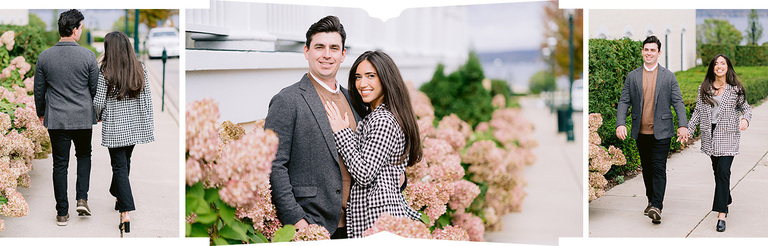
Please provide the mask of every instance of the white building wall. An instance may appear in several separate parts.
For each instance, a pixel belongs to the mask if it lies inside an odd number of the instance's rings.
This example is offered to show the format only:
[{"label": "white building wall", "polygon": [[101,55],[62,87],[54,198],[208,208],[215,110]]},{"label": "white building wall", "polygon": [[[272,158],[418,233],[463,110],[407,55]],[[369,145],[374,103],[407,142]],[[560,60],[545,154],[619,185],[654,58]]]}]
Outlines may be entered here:
[{"label": "white building wall", "polygon": [[[651,34],[657,36],[662,42],[662,53],[659,59],[659,63],[674,72],[691,68],[696,66],[696,10],[612,10],[594,9],[589,11],[589,38],[599,38],[618,39],[626,37],[641,41]],[[637,55],[640,56],[640,50]]]},{"label": "white building wall", "polygon": [[265,118],[268,110],[269,100],[283,88],[297,82],[308,69],[307,61],[301,52],[305,39],[304,35],[311,24],[328,15],[334,15],[339,17],[347,33],[347,55],[337,75],[337,80],[345,87],[350,66],[359,55],[368,50],[378,49],[388,53],[396,62],[406,80],[411,80],[418,86],[430,80],[438,63],[446,64],[446,71],[452,71],[465,62],[469,49],[466,7],[417,8],[403,11],[399,17],[391,19],[386,22],[368,16],[367,12],[361,9],[256,3],[212,1],[210,9],[190,9],[186,11],[187,48],[186,53],[186,101],[190,102],[208,97],[220,103],[221,120],[229,120],[236,123],[248,122]]}]

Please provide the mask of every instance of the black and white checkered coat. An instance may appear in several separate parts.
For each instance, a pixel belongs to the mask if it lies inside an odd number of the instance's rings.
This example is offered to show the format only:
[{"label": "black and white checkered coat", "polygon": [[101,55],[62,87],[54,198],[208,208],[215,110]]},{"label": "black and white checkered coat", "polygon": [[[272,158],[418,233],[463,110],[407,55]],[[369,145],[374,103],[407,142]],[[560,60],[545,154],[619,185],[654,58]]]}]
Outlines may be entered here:
[{"label": "black and white checkered coat", "polygon": [[154,134],[153,109],[146,67],[143,67],[144,71],[145,81],[143,90],[138,98],[124,98],[120,100],[107,96],[107,87],[106,80],[101,72],[99,75],[96,95],[93,102],[97,116],[102,122],[102,146],[109,148],[114,148],[149,143],[154,141]]},{"label": "black and white checkered coat", "polygon": [[711,121],[713,107],[708,104],[703,102],[700,93],[697,96],[697,103],[688,126],[689,131],[692,135],[700,124],[702,144],[701,151],[706,154],[712,156],[736,156],[739,152],[739,145],[740,135],[739,122],[743,118],[750,122],[752,114],[750,105],[744,100],[743,104],[737,105],[737,87],[726,84],[725,90],[722,96],[719,115],[713,133]]},{"label": "black and white checkered coat", "polygon": [[363,232],[372,226],[382,213],[388,213],[393,216],[408,217],[415,220],[420,220],[421,215],[408,206],[404,197],[399,190],[399,179],[405,170],[407,161],[396,165],[405,147],[405,136],[395,118],[386,105],[381,104],[358,124],[355,132],[348,128],[336,132],[334,136],[339,152],[352,177],[353,182],[347,207],[347,233],[350,238],[362,237]]}]

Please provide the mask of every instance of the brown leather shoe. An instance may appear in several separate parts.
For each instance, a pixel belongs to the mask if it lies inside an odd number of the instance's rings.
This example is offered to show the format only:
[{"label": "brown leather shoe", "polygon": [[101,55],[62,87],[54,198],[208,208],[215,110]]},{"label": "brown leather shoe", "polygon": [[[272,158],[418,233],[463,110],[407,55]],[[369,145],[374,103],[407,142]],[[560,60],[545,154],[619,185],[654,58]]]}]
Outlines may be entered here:
[{"label": "brown leather shoe", "polygon": [[657,208],[652,206],[649,210],[648,213],[648,217],[652,219],[652,223],[655,224],[660,224],[661,222],[661,210],[660,210]]},{"label": "brown leather shoe", "polygon": [[88,205],[86,200],[82,199],[77,199],[77,206],[76,211],[78,212],[78,216],[91,216],[91,212]]},{"label": "brown leather shoe", "polygon": [[66,216],[56,216],[56,224],[59,226],[66,226],[68,222],[69,218],[69,214],[64,215]]},{"label": "brown leather shoe", "polygon": [[652,207],[650,201],[647,205],[647,206],[644,210],[643,214],[644,216],[648,216],[648,213],[651,207]]}]

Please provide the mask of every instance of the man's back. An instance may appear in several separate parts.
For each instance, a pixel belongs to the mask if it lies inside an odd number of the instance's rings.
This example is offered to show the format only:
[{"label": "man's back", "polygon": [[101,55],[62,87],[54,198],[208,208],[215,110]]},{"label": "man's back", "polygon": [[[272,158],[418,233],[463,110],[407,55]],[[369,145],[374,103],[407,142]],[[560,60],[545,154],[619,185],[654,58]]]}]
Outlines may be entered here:
[{"label": "man's back", "polygon": [[35,79],[35,100],[38,116],[45,116],[44,125],[49,129],[90,129],[96,122],[92,101],[95,94],[99,71],[95,56],[91,51],[78,45],[74,42],[60,42],[41,53],[36,66]]}]

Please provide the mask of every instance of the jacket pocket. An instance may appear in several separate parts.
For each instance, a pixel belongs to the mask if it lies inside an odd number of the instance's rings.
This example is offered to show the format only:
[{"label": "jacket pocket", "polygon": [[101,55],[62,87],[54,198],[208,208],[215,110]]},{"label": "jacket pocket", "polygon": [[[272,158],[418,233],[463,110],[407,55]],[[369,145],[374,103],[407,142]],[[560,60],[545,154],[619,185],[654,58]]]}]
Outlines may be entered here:
[{"label": "jacket pocket", "polygon": [[297,187],[293,187],[293,192],[295,197],[315,197],[317,194],[317,187],[311,186],[295,186]]},{"label": "jacket pocket", "polygon": [[661,117],[661,119],[665,119],[664,120],[673,118],[673,116],[670,112],[670,114],[663,114]]}]

